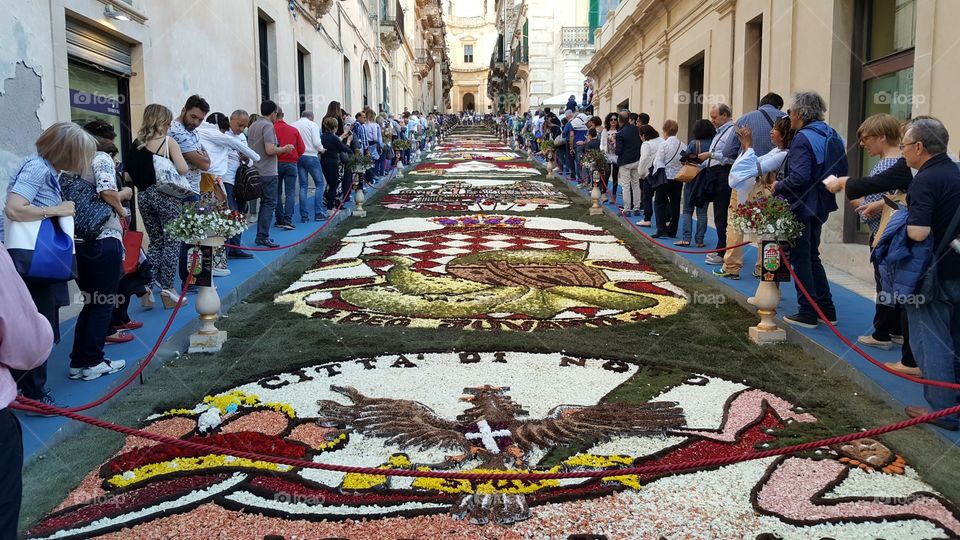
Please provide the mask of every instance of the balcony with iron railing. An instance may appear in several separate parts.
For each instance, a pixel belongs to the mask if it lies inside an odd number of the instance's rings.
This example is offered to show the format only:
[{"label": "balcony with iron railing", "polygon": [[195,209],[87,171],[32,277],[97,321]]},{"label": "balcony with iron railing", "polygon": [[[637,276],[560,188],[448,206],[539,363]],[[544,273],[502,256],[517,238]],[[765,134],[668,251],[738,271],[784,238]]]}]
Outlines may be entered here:
[{"label": "balcony with iron railing", "polygon": [[[387,45],[399,45],[403,40],[405,35],[404,22],[404,12],[399,0],[396,0],[393,11],[390,10],[386,2],[381,2],[380,15],[380,32]],[[393,46],[388,46],[388,49],[393,49]]]},{"label": "balcony with iron railing", "polygon": [[596,28],[589,26],[579,26],[577,27],[562,27],[561,32],[561,48],[570,49],[595,49],[594,32]]}]

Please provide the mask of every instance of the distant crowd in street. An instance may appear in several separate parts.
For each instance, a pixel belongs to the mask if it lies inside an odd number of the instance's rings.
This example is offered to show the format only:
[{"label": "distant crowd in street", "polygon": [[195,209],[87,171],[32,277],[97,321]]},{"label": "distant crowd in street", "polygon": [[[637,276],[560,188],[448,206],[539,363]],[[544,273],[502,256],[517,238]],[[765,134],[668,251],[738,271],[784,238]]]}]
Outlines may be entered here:
[{"label": "distant crowd in street", "polygon": [[[679,122],[667,118],[655,129],[648,114],[626,110],[612,111],[602,118],[595,115],[592,82],[587,80],[580,102],[573,94],[559,116],[549,106],[529,112],[498,115],[496,121],[514,136],[516,145],[541,154],[552,171],[589,189],[597,176],[602,202],[609,201],[641,227],[651,227],[654,239],[672,239],[678,248],[705,248],[710,206],[717,240],[705,261],[721,279],[740,280],[744,263],[743,234],[730,225],[732,214],[744,203],[782,197],[803,229],[789,247],[789,262],[799,279],[795,284],[799,310],[783,317],[788,324],[811,329],[820,323],[814,302],[832,325],[840,320],[820,253],[824,223],[839,207],[835,194],[843,192],[870,230],[871,259],[878,293],[872,332],[858,337],[859,344],[880,349],[901,348],[901,361],[887,363],[890,368],[908,375],[960,384],[960,240],[950,245],[960,234],[960,168],[948,151],[949,135],[941,120],[923,115],[902,123],[888,114],[871,115],[857,129],[857,142],[875,162],[867,177],[849,177],[847,146],[840,134],[826,122],[827,102],[816,92],[796,92],[785,105],[783,97],[771,92],[761,98],[756,109],[737,116],[729,105],[720,102],[709,107],[709,117],[694,121],[686,142],[678,138]],[[937,411],[958,404],[958,392],[926,385],[925,394],[930,407]],[[606,157],[603,164],[584,163],[584,154],[597,149]],[[942,428],[958,430],[958,418],[948,417],[935,422]],[[912,406],[905,411],[911,418],[928,412],[928,407]],[[760,251],[750,273],[761,279]],[[813,300],[812,304],[800,290],[801,283]]]}]

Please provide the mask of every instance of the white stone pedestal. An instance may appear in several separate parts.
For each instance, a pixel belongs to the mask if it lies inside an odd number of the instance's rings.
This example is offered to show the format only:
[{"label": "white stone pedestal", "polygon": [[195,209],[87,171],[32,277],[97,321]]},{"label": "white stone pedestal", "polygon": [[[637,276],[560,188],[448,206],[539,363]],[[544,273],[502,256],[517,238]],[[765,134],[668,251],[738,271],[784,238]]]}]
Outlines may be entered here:
[{"label": "white stone pedestal", "polygon": [[780,300],[779,284],[773,282],[761,281],[751,303],[758,308],[757,312],[761,321],[755,326],[749,328],[748,335],[752,342],[762,345],[782,343],[786,341],[786,332],[777,326],[775,317]]},{"label": "white stone pedestal", "polygon": [[[206,353],[219,352],[227,338],[227,332],[218,330],[215,325],[221,306],[221,301],[211,275],[211,286],[200,286],[195,305],[202,326],[198,332],[190,336],[190,342],[189,353]],[[205,246],[212,246],[214,250],[223,245],[224,237],[210,237],[200,241],[199,244]]]}]

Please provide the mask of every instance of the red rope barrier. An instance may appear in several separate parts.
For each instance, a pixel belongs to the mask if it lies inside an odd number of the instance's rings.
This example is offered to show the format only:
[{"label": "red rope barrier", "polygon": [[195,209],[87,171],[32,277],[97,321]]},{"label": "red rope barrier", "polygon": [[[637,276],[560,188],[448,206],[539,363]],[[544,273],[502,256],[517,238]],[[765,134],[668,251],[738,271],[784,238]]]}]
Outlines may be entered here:
[{"label": "red rope barrier", "polygon": [[351,187],[341,200],[339,205],[333,214],[325,221],[323,225],[306,237],[289,245],[273,247],[248,247],[228,244],[224,244],[225,248],[238,249],[248,251],[264,252],[271,251],[285,250],[307,242],[322,232],[333,220],[340,212],[354,190],[351,183]]},{"label": "red rope barrier", "polygon": [[693,254],[707,254],[724,252],[744,247],[750,245],[752,242],[747,241],[731,246],[706,250],[700,249],[693,250],[689,249],[680,249],[662,243],[642,230],[631,220],[624,215],[623,210],[618,208],[619,214],[631,227],[634,231],[650,242],[659,247],[676,253]]},{"label": "red rope barrier", "polygon": [[585,478],[603,478],[616,476],[666,473],[729,465],[741,462],[802,452],[864,438],[870,438],[934,420],[946,416],[960,413],[960,405],[874,429],[786,447],[761,451],[738,456],[706,459],[665,465],[649,465],[597,471],[576,471],[556,473],[489,473],[446,471],[426,471],[402,469],[384,469],[372,467],[360,467],[299,460],[218,447],[143,431],[89,417],[18,396],[12,407],[23,410],[32,410],[59,415],[98,427],[121,433],[210,454],[222,454],[247,459],[285,465],[293,467],[347,473],[388,476],[480,480],[539,480]]},{"label": "red rope barrier", "polygon": [[788,270],[797,287],[804,296],[813,307],[818,316],[842,342],[872,364],[889,373],[912,382],[929,386],[933,386],[955,390],[960,390],[960,384],[950,383],[917,377],[898,372],[872,357],[852,341],[843,335],[827,318],[820,307],[815,301],[798,277],[787,259],[785,252],[781,248],[780,253],[784,265]]}]

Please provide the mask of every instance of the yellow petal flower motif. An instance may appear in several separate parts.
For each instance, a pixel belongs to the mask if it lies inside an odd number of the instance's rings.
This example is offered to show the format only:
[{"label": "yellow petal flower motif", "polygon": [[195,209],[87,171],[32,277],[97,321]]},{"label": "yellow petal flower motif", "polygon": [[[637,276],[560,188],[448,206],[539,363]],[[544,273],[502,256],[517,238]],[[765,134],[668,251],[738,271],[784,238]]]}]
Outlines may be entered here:
[{"label": "yellow petal flower motif", "polygon": [[[208,395],[203,398],[203,403],[211,407],[217,408],[222,415],[234,412],[242,407],[258,407],[271,409],[284,414],[290,418],[296,418],[296,412],[293,407],[285,403],[273,402],[262,402],[256,394],[248,394],[238,389],[225,394],[217,395]],[[198,413],[194,410],[180,408],[165,411],[162,416],[192,416]]]},{"label": "yellow petal flower motif", "polygon": [[[388,477],[383,475],[375,475],[348,473],[345,476],[340,489],[347,491],[364,491],[388,487]],[[407,469],[411,468],[412,464],[406,454],[398,453],[400,454],[392,454],[384,464],[378,467],[382,469]]]},{"label": "yellow petal flower motif", "polygon": [[149,464],[110,478],[106,481],[111,487],[120,488],[143,482],[159,476],[175,472],[196,471],[225,467],[251,469],[258,469],[279,472],[289,472],[293,467],[261,461],[257,461],[225,455],[207,455],[198,457],[182,457],[159,463]]}]

